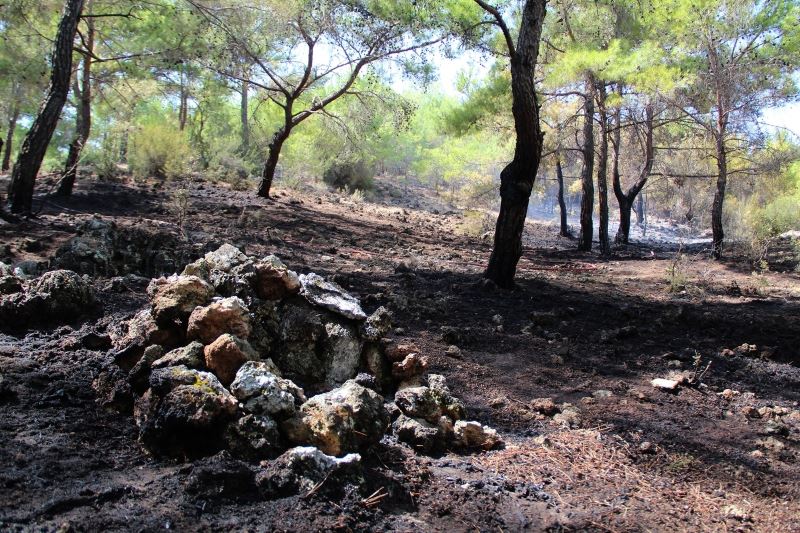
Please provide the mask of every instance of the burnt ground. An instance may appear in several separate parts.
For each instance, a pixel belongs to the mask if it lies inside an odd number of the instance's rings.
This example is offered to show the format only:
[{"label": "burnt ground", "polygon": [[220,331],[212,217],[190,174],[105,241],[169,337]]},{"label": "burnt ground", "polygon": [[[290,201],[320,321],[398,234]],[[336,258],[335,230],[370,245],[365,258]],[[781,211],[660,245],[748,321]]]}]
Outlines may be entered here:
[{"label": "burnt ground", "polygon": [[[610,259],[572,251],[573,242],[556,238],[552,227],[530,223],[516,290],[503,292],[481,284],[481,272],[491,248],[460,212],[422,191],[400,191],[389,180],[380,183],[380,201],[367,202],[325,191],[279,190],[274,201],[211,184],[192,182],[184,236],[197,250],[230,241],[252,255],[276,253],[294,270],[327,275],[361,297],[368,312],[385,304],[395,313],[396,337],[418,344],[467,405],[468,417],[496,427],[506,442],[504,449],[476,454],[424,458],[390,441],[365,454],[367,487],[263,501],[248,493],[219,495],[190,483],[191,465],[150,458],[137,443],[133,419],[97,408],[91,384],[109,348],[95,334],[133,314],[146,301],[142,283],[120,288],[98,278],[95,282],[103,307],[92,316],[0,338],[0,530],[356,530],[445,531],[588,530],[607,531],[700,530],[800,531],[800,479],[798,413],[785,418],[786,425],[746,416],[748,409],[775,406],[797,411],[800,392],[800,275],[781,257],[782,270],[754,274],[744,259],[710,262],[702,251],[690,250],[677,261],[675,248],[639,245],[618,249]],[[47,201],[37,219],[0,228],[0,261],[45,261],[94,213],[123,225],[155,224],[178,233],[174,185],[84,181],[72,200]],[[693,370],[695,355],[709,368],[700,385],[669,393],[653,389],[650,379]],[[580,415],[566,420],[539,414],[530,403],[544,397],[576,405]],[[460,358],[445,354],[450,343],[460,347]]]}]

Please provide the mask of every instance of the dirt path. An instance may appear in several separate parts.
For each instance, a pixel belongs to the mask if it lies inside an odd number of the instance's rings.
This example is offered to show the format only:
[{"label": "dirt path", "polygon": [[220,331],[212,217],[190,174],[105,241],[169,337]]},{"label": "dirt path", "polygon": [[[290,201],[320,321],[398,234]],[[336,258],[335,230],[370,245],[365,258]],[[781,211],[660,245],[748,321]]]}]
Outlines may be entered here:
[{"label": "dirt path", "polygon": [[[754,275],[739,262],[718,264],[691,255],[677,263],[670,248],[628,247],[609,260],[571,251],[572,243],[552,237],[552,227],[530,225],[517,290],[502,293],[482,285],[480,274],[489,251],[489,242],[458,233],[464,222],[456,210],[423,197],[420,209],[394,203],[371,204],[324,192],[281,191],[275,201],[264,201],[248,193],[207,186],[192,189],[187,225],[188,239],[199,246],[230,242],[255,255],[275,253],[296,270],[327,275],[361,297],[368,311],[385,304],[396,313],[396,337],[416,342],[431,358],[433,370],[446,375],[454,392],[464,399],[471,417],[499,429],[507,443],[506,448],[481,454],[424,458],[390,442],[365,458],[369,484],[391,494],[375,505],[350,492],[335,500],[313,495],[264,503],[242,494],[233,499],[185,490],[191,466],[149,459],[136,444],[133,420],[97,408],[90,385],[106,353],[86,339],[134,312],[144,301],[143,286],[122,292],[103,280],[95,281],[104,305],[102,316],[22,336],[0,335],[0,529],[151,530],[481,530],[719,530],[800,531],[800,412],[800,276],[792,272]],[[39,219],[19,227],[0,226],[1,261],[42,260],[75,233],[78,224],[95,213],[126,226],[154,220],[169,228],[177,217],[169,205],[172,188],[101,183],[89,187],[82,182],[76,197],[63,205],[48,204]],[[696,355],[702,368],[711,363],[702,386],[671,393],[654,390],[649,380],[694,370]],[[552,413],[543,398],[551,398],[562,413]]]}]

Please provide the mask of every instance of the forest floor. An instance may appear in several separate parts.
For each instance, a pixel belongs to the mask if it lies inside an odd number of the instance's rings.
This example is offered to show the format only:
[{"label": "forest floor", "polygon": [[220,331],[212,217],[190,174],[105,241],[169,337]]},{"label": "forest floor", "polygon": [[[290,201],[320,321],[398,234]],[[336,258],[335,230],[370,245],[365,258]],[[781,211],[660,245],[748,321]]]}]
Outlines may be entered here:
[{"label": "forest floor", "polygon": [[[491,240],[480,238],[463,212],[420,190],[406,191],[383,179],[374,202],[325,191],[279,189],[273,200],[210,184],[190,183],[185,235],[194,243],[233,243],[252,255],[278,254],[293,270],[329,276],[361,298],[368,313],[383,304],[395,313],[395,337],[416,343],[431,360],[431,371],[446,375],[453,393],[465,400],[469,417],[498,429],[506,446],[489,452],[422,457],[390,441],[364,455],[370,486],[393,486],[392,498],[365,500],[361,494],[305,495],[274,501],[214,498],[185,490],[191,466],[152,458],[138,445],[133,419],[98,408],[91,385],[106,351],[81,341],[99,325],[129,317],[145,303],[144,285],[122,293],[109,290],[103,279],[95,282],[103,307],[102,316],[14,336],[0,334],[0,530],[288,530],[507,531],[530,530],[635,531],[800,531],[800,277],[785,254],[771,270],[756,275],[741,257],[713,263],[699,250],[677,258],[675,247],[634,245],[616,250],[610,259],[574,251],[575,242],[557,238],[554,227],[529,223],[515,291],[493,290],[480,282]],[[171,229],[181,213],[174,200],[177,185],[81,181],[73,199],[49,201],[36,219],[19,225],[0,225],[0,262],[45,261],[74,234],[79,223],[96,214],[123,226],[154,222]],[[706,368],[701,384],[668,392],[653,388],[650,380]],[[545,398],[574,405],[554,417]]]}]

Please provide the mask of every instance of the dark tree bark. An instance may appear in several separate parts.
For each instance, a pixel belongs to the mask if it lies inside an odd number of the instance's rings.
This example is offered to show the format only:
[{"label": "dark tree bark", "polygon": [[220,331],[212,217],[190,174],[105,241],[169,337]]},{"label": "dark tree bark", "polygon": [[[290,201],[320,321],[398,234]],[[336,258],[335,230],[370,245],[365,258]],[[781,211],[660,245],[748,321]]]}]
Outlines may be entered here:
[{"label": "dark tree bark", "polygon": [[628,244],[629,238],[632,208],[636,203],[637,213],[637,220],[640,225],[643,220],[643,204],[640,193],[648,181],[654,162],[653,132],[654,128],[654,112],[652,103],[648,103],[645,109],[645,162],[636,181],[627,191],[623,191],[619,169],[619,158],[621,150],[620,120],[619,111],[615,116],[614,153],[613,168],[612,172],[613,188],[619,207],[620,224],[614,241],[619,244]]},{"label": "dark tree bark", "polygon": [[592,247],[593,229],[594,190],[593,179],[594,155],[594,130],[593,126],[594,116],[594,77],[588,73],[585,84],[584,107],[583,142],[582,150],[583,158],[583,166],[581,175],[582,191],[580,219],[580,232],[578,250],[583,251],[590,251]]},{"label": "dark tree bark", "polygon": [[560,155],[557,155],[556,162],[556,174],[558,189],[558,201],[560,213],[560,236],[571,238],[572,236],[568,226],[567,211],[564,194],[564,183]]},{"label": "dark tree bark", "polygon": [[184,131],[188,118],[188,90],[185,69],[185,65],[181,64],[180,81],[179,108],[179,130]]},{"label": "dark tree bark", "polygon": [[31,213],[35,179],[67,98],[72,70],[72,57],[73,43],[84,0],[66,0],[63,14],[58,29],[51,61],[52,67],[50,83],[46,97],[39,112],[23,142],[18,158],[13,170],[9,191],[9,198],[12,213]]},{"label": "dark tree bark", "polygon": [[501,204],[496,226],[493,250],[484,276],[495,282],[499,287],[508,288],[513,287],[517,265],[522,253],[522,236],[531,192],[540,162],[543,138],[540,127],[539,106],[535,90],[534,72],[538,57],[540,40],[545,11],[546,0],[527,0],[524,7],[517,45],[515,50],[510,33],[496,10],[481,0],[476,0],[482,8],[494,15],[503,30],[510,55],[512,82],[512,113],[514,117],[516,140],[514,159],[501,171]]},{"label": "dark tree bark", "polygon": [[723,120],[718,120],[718,131],[716,137],[716,155],[718,171],[715,194],[712,206],[712,254],[715,259],[720,259],[722,256],[724,236],[724,232],[722,219],[723,215],[723,204],[727,181],[727,152],[725,146],[725,133],[726,125],[723,124]]},{"label": "dark tree bark", "polygon": [[[57,192],[58,196],[71,196],[77,174],[77,169],[82,151],[90,135],[92,118],[91,113],[92,91],[91,77],[92,57],[94,46],[94,18],[86,18],[87,31],[83,43],[87,47],[82,59],[82,68],[80,90],[74,91],[78,99],[78,112],[76,118],[76,129],[75,136],[70,145],[64,171]],[[91,0],[87,0],[87,6],[91,6]]]},{"label": "dark tree bark", "polygon": [[600,143],[597,170],[597,182],[599,206],[599,229],[598,233],[600,250],[601,254],[607,256],[610,252],[608,229],[609,210],[608,205],[607,175],[608,159],[608,138],[609,134],[608,121],[608,115],[606,107],[606,91],[605,82],[598,80],[595,93],[597,99],[600,128]]},{"label": "dark tree bark", "polygon": [[4,172],[9,171],[13,145],[13,139],[20,113],[20,109],[18,97],[15,92],[15,98],[9,118],[6,138],[5,143],[5,150],[0,168]]},{"label": "dark tree bark", "polygon": [[644,194],[638,194],[635,201],[634,210],[636,214],[637,218],[637,225],[642,226],[645,222],[645,215]]},{"label": "dark tree bark", "polygon": [[249,82],[244,79],[241,83],[241,89],[240,93],[241,97],[241,103],[240,107],[241,115],[241,147],[240,149],[242,154],[247,154],[250,147],[249,107]]}]

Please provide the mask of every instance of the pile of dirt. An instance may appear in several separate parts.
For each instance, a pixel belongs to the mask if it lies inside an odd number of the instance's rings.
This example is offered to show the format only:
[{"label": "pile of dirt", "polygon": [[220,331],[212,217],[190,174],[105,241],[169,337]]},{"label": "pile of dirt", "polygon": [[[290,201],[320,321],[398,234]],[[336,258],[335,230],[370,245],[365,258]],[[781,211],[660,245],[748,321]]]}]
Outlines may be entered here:
[{"label": "pile of dirt", "polygon": [[180,275],[153,279],[148,286],[149,305],[111,334],[114,345],[107,364],[93,384],[101,404],[134,414],[142,445],[153,455],[187,459],[224,453],[215,464],[229,466],[237,461],[264,462],[265,467],[236,466],[248,473],[264,498],[297,492],[339,472],[352,476],[358,469],[361,452],[377,445],[388,432],[420,453],[429,454],[452,448],[471,450],[489,449],[502,443],[495,431],[477,422],[465,421],[465,405],[451,394],[443,375],[425,375],[429,362],[413,344],[396,344],[390,339],[391,315],[383,306],[368,316],[357,299],[335,284],[313,273],[299,276],[273,255],[262,259],[249,257],[228,243],[185,267]]}]

